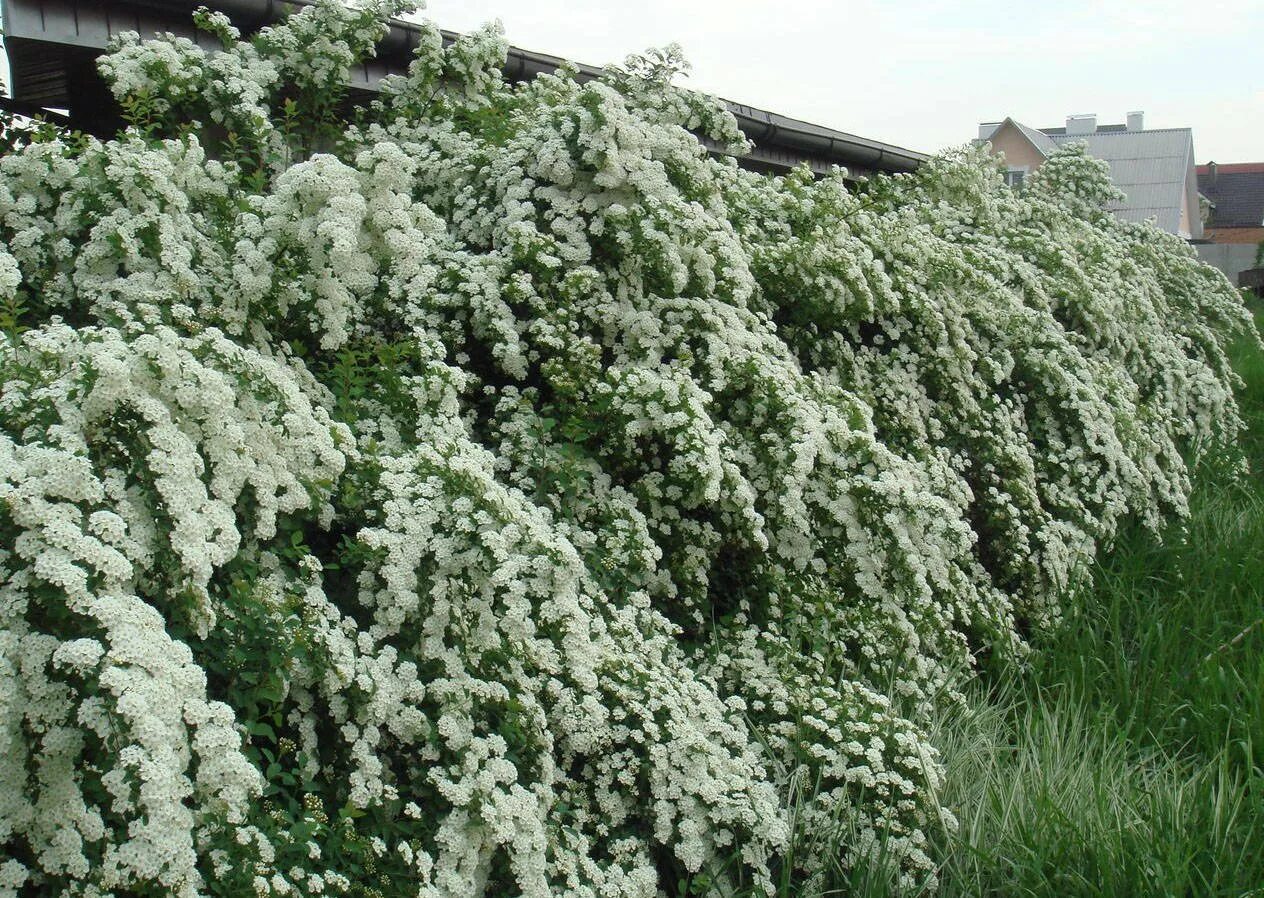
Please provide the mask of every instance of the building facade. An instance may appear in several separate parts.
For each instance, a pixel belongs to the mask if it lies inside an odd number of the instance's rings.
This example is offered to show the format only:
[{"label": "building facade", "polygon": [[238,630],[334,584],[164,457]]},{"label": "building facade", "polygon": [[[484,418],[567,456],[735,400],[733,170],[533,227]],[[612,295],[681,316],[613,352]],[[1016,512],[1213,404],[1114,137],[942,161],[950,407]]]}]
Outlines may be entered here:
[{"label": "building facade", "polygon": [[1132,112],[1122,124],[1098,125],[1096,115],[1072,115],[1062,127],[1031,128],[1011,118],[979,124],[978,141],[989,143],[993,152],[1004,156],[1007,181],[1017,187],[1061,145],[1083,140],[1090,155],[1108,162],[1113,182],[1126,195],[1124,200],[1110,208],[1120,218],[1132,221],[1153,220],[1158,227],[1194,242],[1203,238],[1192,134],[1189,128],[1145,129],[1143,112]]},{"label": "building facade", "polygon": [[1237,285],[1258,287],[1257,283],[1247,284],[1242,277],[1243,272],[1261,267],[1256,265],[1264,238],[1264,162],[1219,164],[1212,162],[1197,167],[1199,189],[1206,201],[1207,213],[1204,243],[1198,246],[1200,256],[1224,272]]}]

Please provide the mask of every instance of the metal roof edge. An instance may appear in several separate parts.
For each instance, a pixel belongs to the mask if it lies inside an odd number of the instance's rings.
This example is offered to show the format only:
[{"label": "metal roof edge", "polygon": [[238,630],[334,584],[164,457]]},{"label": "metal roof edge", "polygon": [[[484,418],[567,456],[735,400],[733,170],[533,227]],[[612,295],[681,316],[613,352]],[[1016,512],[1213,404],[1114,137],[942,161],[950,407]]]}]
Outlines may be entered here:
[{"label": "metal roof edge", "polygon": [[1067,134],[1063,128],[1037,129],[1051,138],[1058,138],[1077,139],[1110,136],[1133,136],[1149,134],[1180,132],[1189,132],[1192,136],[1192,127],[1148,128],[1133,131],[1112,129],[1106,130],[1100,128],[1096,131],[1082,134]]},{"label": "metal roof edge", "polygon": [[[722,100],[757,149],[749,157],[752,161],[782,169],[806,160],[819,173],[833,164],[891,171],[913,171],[930,155],[729,100]],[[171,17],[171,26],[190,24],[193,11],[204,4],[226,14],[246,34],[282,19],[285,14],[312,4],[314,0],[119,0],[121,5]],[[599,67],[567,60],[560,56],[510,46],[504,72],[509,80],[524,80],[542,72],[553,71],[568,62],[577,69],[581,80],[597,79],[604,71]],[[420,42],[420,26],[403,20],[393,20],[386,36],[378,45],[378,60],[401,61],[410,57]],[[13,7],[50,3],[57,0],[3,0],[6,26]],[[43,35],[5,31],[19,47],[24,37],[28,41],[60,42]],[[74,42],[83,51],[104,50],[107,40]],[[443,30],[444,41],[455,41],[459,34]]]}]

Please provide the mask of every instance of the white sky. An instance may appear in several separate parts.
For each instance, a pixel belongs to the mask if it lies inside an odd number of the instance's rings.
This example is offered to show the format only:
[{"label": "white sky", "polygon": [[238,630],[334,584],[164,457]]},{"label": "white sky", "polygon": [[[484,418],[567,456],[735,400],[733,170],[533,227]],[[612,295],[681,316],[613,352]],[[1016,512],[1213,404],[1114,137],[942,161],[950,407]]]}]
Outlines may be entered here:
[{"label": "white sky", "polygon": [[1144,110],[1146,128],[1192,126],[1197,161],[1264,161],[1264,0],[1078,0],[1031,3],[1026,0],[965,0],[961,2],[854,0],[850,2],[743,0],[641,0],[637,3],[554,0],[429,0],[424,15],[447,29],[466,30],[498,17],[511,44],[598,65],[650,47],[680,42],[693,67],[690,86],[759,107],[917,150],[933,151],[975,138],[978,123],[1011,116],[1034,127],[1059,126],[1070,113],[1097,113],[1099,123],[1122,123],[1128,110]]}]

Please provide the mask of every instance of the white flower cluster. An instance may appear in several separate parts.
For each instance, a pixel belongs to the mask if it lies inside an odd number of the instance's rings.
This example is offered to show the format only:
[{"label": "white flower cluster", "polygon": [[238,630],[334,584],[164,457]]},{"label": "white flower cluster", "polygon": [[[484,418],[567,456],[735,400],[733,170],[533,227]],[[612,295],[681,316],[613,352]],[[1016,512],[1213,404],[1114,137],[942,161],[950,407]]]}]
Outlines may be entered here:
[{"label": "white flower cluster", "polygon": [[[944,773],[925,723],[980,653],[1022,653],[1021,632],[1053,623],[1066,587],[1127,518],[1155,526],[1186,509],[1189,456],[1239,430],[1225,345],[1254,331],[1233,289],[1177,239],[1105,215],[1114,188],[1080,147],[1061,150],[1020,195],[1004,189],[994,163],[970,151],[930,161],[915,175],[849,181],[751,174],[707,154],[694,133],[736,149],[744,140],[722,105],[669,84],[683,63],[670,47],[582,85],[568,69],[510,88],[499,78],[506,42],[496,26],[446,45],[427,25],[413,63],[352,126],[337,124],[341,86],[403,5],[386,0],[358,9],[323,0],[244,42],[224,17],[198,14],[226,49],[209,55],[191,41],[122,39],[101,68],[137,125],[113,140],[36,140],[0,158],[0,300],[23,316],[0,340],[0,780],[0,895],[550,895],[652,898],[692,876],[723,894],[770,891],[776,879],[810,890],[828,869],[887,853],[911,884],[933,878],[930,834],[951,823],[936,798]],[[842,831],[844,858],[823,855]]]},{"label": "white flower cluster", "polygon": [[160,326],[150,333],[68,326],[54,320],[3,346],[0,403],[6,430],[0,434],[0,512],[6,536],[0,562],[1,733],[5,789],[0,832],[23,841],[41,876],[59,877],[68,894],[103,894],[154,884],[181,896],[202,892],[196,843],[218,828],[244,826],[262,777],[243,754],[233,709],[208,695],[207,678],[188,645],[171,637],[173,620],[204,636],[217,623],[208,592],[214,571],[237,554],[243,537],[266,540],[275,535],[278,514],[317,507],[322,488],[340,474],[351,435],[309,402],[285,368],[214,333],[185,337]]}]

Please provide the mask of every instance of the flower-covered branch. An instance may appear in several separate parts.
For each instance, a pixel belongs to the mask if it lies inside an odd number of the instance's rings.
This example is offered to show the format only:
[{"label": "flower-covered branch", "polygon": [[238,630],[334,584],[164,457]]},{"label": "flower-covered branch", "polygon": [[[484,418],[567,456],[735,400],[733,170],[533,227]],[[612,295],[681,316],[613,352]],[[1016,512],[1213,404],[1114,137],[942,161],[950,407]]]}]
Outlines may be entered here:
[{"label": "flower-covered branch", "polygon": [[[943,774],[927,723],[983,655],[1021,656],[1025,634],[1056,623],[1066,590],[1127,519],[1155,527],[1186,512],[1191,460],[1240,430],[1226,345],[1254,331],[1233,288],[1178,239],[1103,212],[1114,192],[1103,168],[1074,146],[1062,150],[1016,195],[984,155],[963,149],[901,176],[761,176],[704,150],[698,132],[739,153],[746,143],[722,104],[671,85],[683,65],[674,47],[633,60],[585,84],[569,68],[511,87],[499,77],[507,44],[496,26],[446,44],[426,25],[409,72],[386,81],[376,102],[351,111],[344,84],[405,5],[385,0],[354,9],[325,0],[244,40],[223,15],[197,14],[224,49],[124,35],[100,66],[131,125],[108,142],[38,130],[0,155],[0,859],[0,895],[564,895],[641,898],[688,889],[759,893],[886,853],[910,883],[933,880],[930,835],[952,822],[936,797]],[[847,830],[843,858],[821,852]]]}]

